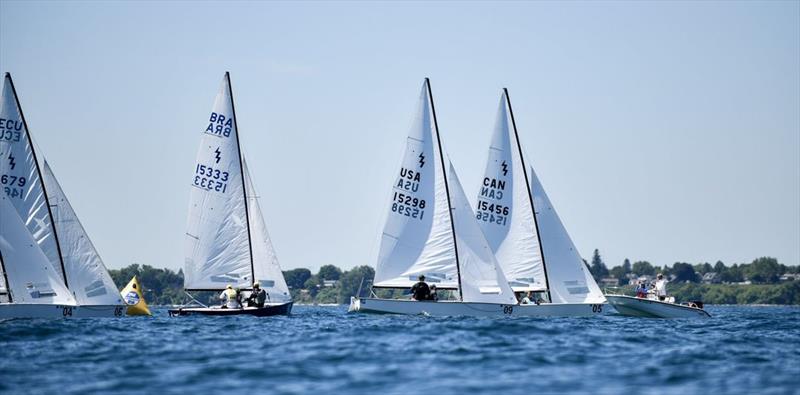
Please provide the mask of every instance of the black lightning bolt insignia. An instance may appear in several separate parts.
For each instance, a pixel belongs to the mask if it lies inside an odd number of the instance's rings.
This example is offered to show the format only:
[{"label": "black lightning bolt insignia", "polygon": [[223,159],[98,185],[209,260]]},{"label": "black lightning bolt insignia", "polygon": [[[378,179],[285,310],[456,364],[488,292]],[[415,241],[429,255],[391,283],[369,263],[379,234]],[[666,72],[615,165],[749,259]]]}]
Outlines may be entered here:
[{"label": "black lightning bolt insignia", "polygon": [[506,161],[503,161],[501,165],[503,169],[503,175],[506,176],[508,171]]},{"label": "black lightning bolt insignia", "polygon": [[216,159],[216,163],[220,163],[219,162],[221,158],[221,153],[218,146],[218,148],[214,151],[215,153]]},{"label": "black lightning bolt insignia", "polygon": [[425,157],[423,153],[420,153],[418,157],[419,159],[420,168],[421,167],[423,167],[425,163]]},{"label": "black lightning bolt insignia", "polygon": [[12,171],[15,167],[15,156],[14,158],[13,154],[9,153],[8,160],[9,160],[9,164]]}]

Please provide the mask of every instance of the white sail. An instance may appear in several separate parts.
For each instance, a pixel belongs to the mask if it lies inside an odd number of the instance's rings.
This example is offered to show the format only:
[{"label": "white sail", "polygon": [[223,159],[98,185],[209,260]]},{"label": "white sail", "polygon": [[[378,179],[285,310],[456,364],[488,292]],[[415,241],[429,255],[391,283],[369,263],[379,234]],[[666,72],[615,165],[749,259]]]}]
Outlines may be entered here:
[{"label": "white sail", "polygon": [[119,293],[104,264],[73,209],[51,169],[48,163],[44,160],[43,171],[43,178],[47,190],[51,211],[56,228],[69,284],[78,305],[122,305],[123,303]]},{"label": "white sail", "polygon": [[467,302],[499,303],[504,304],[517,304],[517,301],[493,253],[480,228],[474,219],[474,214],[454,168],[448,159],[448,179],[452,208],[452,214],[456,236],[461,284],[460,290],[462,301]]},{"label": "white sail", "polygon": [[0,189],[13,205],[45,255],[57,270],[56,275],[63,281],[62,263],[52,222],[33,146],[23,120],[22,111],[17,100],[10,74],[6,73],[0,102]]},{"label": "white sail", "polygon": [[529,167],[529,174],[536,213],[547,270],[552,301],[554,303],[604,303],[606,300],[582,259],[557,214],[532,167]]},{"label": "white sail", "polygon": [[246,161],[243,158],[246,191],[249,202],[249,212],[254,265],[254,280],[259,282],[260,288],[266,290],[270,302],[287,302],[291,300],[291,296],[266,227],[258,199]]},{"label": "white sail", "polygon": [[487,161],[485,173],[479,190],[476,209],[476,217],[512,288],[517,291],[539,291],[547,289],[545,274],[530,195],[518,142],[513,129],[513,123],[505,91],[501,98]]},{"label": "white sail", "polygon": [[406,148],[401,165],[393,184],[391,199],[382,233],[378,252],[374,287],[405,288],[413,285],[420,274],[425,274],[427,282],[437,285],[440,289],[447,288],[454,289],[458,287],[455,251],[444,174],[436,134],[431,104],[426,81],[421,90],[418,109],[406,142]]},{"label": "white sail", "polygon": [[0,253],[8,281],[13,303],[18,304],[60,304],[75,305],[75,300],[61,279],[59,272],[52,264],[28,229],[12,203],[14,198],[0,193]]},{"label": "white sail", "polygon": [[226,74],[216,98],[210,115],[205,124],[197,157],[190,182],[191,190],[187,229],[185,240],[185,274],[184,287],[190,290],[214,290],[223,289],[229,284],[236,287],[249,288],[252,284],[252,265],[247,223],[246,207],[237,133],[229,78]]}]

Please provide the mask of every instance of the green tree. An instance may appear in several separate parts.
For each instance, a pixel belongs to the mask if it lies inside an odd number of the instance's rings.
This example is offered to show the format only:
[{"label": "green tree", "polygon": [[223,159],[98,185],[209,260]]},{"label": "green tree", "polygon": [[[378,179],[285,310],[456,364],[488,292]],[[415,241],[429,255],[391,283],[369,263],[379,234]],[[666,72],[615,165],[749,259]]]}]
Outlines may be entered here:
[{"label": "green tree", "polygon": [[342,274],[337,285],[338,291],[338,303],[343,304],[349,303],[350,297],[353,296],[363,296],[367,295],[368,290],[373,281],[375,272],[373,268],[369,266],[358,266]]},{"label": "green tree", "polygon": [[682,262],[676,262],[671,269],[671,274],[675,275],[674,282],[690,282],[695,283],[699,281],[699,278],[695,271],[694,267],[690,264]]},{"label": "green tree", "polygon": [[781,266],[774,257],[762,257],[753,261],[746,269],[746,276],[754,283],[777,283],[781,274]]},{"label": "green tree", "polygon": [[305,283],[311,276],[311,270],[304,268],[300,268],[282,272],[288,286],[292,289],[299,289],[303,288]]},{"label": "green tree", "polygon": [[654,267],[647,261],[638,261],[633,264],[632,272],[640,276],[645,275],[655,275],[656,272]]},{"label": "green tree", "polygon": [[715,264],[714,267],[714,272],[721,274],[727,269],[723,262],[718,260]]},{"label": "green tree", "polygon": [[603,262],[598,249],[595,249],[593,254],[592,261],[590,267],[590,271],[597,282],[604,277],[608,276],[609,271],[604,262]]},{"label": "green tree", "polygon": [[319,271],[317,275],[321,280],[339,280],[342,273],[341,269],[333,265],[325,265],[320,267]]},{"label": "green tree", "polygon": [[625,258],[623,264],[622,263],[622,268],[623,274],[628,274],[632,272],[632,267],[631,263],[628,258]]}]

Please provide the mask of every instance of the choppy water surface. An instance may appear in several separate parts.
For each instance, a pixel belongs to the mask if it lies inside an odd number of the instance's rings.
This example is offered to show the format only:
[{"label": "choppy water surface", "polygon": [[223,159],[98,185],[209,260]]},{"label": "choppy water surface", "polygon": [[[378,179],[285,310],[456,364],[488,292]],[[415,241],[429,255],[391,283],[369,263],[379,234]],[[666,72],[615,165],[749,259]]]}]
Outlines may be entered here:
[{"label": "choppy water surface", "polygon": [[164,310],[156,310],[156,316],[109,320],[11,320],[0,322],[0,393],[204,393],[228,390],[238,393],[420,393],[440,394],[624,393],[748,393],[771,394],[800,393],[800,307],[709,307],[713,318],[705,320],[669,320],[629,318],[612,314],[590,318],[443,318],[346,314],[344,307],[296,307],[291,317],[205,317],[169,318]]}]

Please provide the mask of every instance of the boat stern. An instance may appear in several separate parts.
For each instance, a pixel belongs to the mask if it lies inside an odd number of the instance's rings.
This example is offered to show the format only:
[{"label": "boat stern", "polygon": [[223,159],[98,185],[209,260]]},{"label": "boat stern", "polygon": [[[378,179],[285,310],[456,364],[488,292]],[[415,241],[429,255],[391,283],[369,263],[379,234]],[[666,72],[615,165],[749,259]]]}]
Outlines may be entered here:
[{"label": "boat stern", "polygon": [[348,308],[348,313],[352,312],[356,312],[360,311],[361,307],[361,303],[360,298],[353,296],[351,296],[350,300],[350,304]]}]

